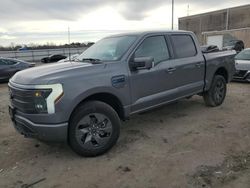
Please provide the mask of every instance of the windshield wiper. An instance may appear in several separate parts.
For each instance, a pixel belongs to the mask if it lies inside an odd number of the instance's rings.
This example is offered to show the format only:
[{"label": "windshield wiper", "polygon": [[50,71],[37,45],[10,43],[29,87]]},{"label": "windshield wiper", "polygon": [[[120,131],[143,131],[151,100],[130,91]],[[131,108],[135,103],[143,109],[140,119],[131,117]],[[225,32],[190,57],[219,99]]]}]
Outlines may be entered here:
[{"label": "windshield wiper", "polygon": [[99,59],[95,58],[83,58],[82,61],[88,61],[92,63],[101,63],[103,62]]}]

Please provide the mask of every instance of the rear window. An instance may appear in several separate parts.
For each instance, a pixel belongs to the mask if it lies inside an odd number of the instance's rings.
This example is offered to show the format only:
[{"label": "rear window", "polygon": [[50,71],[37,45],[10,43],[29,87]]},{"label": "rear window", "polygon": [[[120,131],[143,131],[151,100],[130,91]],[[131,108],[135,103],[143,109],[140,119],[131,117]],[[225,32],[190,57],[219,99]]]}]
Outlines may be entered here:
[{"label": "rear window", "polygon": [[13,60],[14,61],[7,59],[0,59],[0,65],[15,65],[17,62]]},{"label": "rear window", "polygon": [[173,35],[171,36],[173,44],[175,51],[176,58],[180,58],[191,57],[195,56],[197,53],[196,47],[192,38],[190,35],[185,35],[181,34],[183,35]]},{"label": "rear window", "polygon": [[13,60],[5,59],[4,58],[4,63],[5,61],[6,65],[13,65],[17,64],[17,62]]}]

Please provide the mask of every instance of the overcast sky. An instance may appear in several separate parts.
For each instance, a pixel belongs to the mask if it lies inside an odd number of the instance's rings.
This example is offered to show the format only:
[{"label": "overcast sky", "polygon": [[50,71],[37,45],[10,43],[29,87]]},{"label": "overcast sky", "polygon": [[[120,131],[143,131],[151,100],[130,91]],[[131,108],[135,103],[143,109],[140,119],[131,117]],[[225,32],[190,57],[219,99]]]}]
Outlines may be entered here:
[{"label": "overcast sky", "polygon": [[[67,30],[69,25],[71,32],[71,41],[79,42],[90,41],[95,41],[109,34],[123,32],[128,30],[171,29],[171,0],[2,0],[0,8],[0,45],[5,46],[11,43],[19,44],[40,43],[53,42],[58,44],[67,42]],[[207,1],[201,0],[175,0],[175,28],[178,29],[178,17],[182,17],[188,15],[188,3],[189,5],[189,15],[241,5],[249,4],[249,0],[239,0],[235,1],[223,0],[211,0]]]}]

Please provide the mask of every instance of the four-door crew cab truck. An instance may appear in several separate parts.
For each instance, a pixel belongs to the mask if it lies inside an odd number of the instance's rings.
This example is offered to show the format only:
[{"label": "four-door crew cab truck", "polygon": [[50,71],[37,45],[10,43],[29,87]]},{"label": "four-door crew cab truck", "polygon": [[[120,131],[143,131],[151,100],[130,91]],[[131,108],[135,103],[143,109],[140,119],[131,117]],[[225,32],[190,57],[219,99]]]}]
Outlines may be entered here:
[{"label": "four-door crew cab truck", "polygon": [[10,98],[9,112],[15,128],[26,137],[32,137],[48,141],[67,141],[73,150],[82,156],[95,156],[105,153],[116,143],[120,133],[120,119],[124,120],[136,113],[142,112],[179,99],[189,97],[196,94],[203,96],[206,105],[215,107],[222,104],[226,95],[226,84],[231,80],[235,70],[234,63],[235,51],[228,51],[203,54],[196,38],[192,32],[180,31],[155,31],[121,34],[108,37],[101,40],[86,50],[74,61],[32,68],[15,74],[9,82]]}]

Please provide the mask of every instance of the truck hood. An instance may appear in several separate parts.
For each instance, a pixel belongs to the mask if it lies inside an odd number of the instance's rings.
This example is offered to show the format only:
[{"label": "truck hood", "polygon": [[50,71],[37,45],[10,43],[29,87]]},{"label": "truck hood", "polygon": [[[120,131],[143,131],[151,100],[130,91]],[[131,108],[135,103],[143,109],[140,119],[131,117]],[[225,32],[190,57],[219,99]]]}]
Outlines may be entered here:
[{"label": "truck hood", "polygon": [[246,70],[250,71],[250,61],[248,60],[236,60],[235,63],[236,70]]},{"label": "truck hood", "polygon": [[95,65],[89,63],[77,62],[63,62],[61,63],[56,63],[49,65],[45,65],[27,69],[16,73],[11,79],[11,82],[24,85],[34,85],[47,84],[59,79],[63,76],[70,74],[71,71],[77,72],[79,72],[74,70],[78,69],[76,70],[81,69],[82,73],[84,68],[85,69],[88,67],[94,67]]}]

